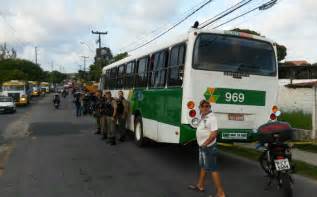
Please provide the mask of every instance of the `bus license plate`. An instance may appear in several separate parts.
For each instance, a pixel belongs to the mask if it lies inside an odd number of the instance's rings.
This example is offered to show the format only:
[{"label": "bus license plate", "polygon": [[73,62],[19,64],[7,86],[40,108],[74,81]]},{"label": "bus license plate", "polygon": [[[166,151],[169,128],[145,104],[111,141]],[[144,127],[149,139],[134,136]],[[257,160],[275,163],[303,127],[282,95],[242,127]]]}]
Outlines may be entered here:
[{"label": "bus license plate", "polygon": [[277,171],[289,170],[290,168],[290,164],[288,159],[283,159],[279,160],[274,160],[275,166]]},{"label": "bus license plate", "polygon": [[246,133],[222,133],[222,139],[229,140],[247,140],[248,136],[248,134]]},{"label": "bus license plate", "polygon": [[229,120],[238,121],[244,121],[244,115],[242,114],[228,114],[228,118]]}]

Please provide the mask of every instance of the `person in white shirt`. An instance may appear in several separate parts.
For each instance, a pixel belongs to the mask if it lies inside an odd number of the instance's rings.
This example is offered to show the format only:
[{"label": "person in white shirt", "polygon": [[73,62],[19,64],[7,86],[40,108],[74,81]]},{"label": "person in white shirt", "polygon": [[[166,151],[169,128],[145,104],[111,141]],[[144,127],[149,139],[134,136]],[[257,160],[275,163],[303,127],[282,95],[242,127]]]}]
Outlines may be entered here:
[{"label": "person in white shirt", "polygon": [[215,186],[217,191],[216,197],[225,197],[224,189],[223,188],[218,170],[217,159],[217,150],[216,146],[217,138],[217,131],[218,129],[217,124],[217,120],[215,116],[212,112],[210,103],[206,100],[202,100],[199,105],[201,116],[196,132],[196,136],[197,142],[199,146],[199,158],[200,172],[198,182],[196,185],[189,185],[189,189],[196,190],[194,191],[204,192],[205,182],[206,176],[208,172],[210,172]]}]

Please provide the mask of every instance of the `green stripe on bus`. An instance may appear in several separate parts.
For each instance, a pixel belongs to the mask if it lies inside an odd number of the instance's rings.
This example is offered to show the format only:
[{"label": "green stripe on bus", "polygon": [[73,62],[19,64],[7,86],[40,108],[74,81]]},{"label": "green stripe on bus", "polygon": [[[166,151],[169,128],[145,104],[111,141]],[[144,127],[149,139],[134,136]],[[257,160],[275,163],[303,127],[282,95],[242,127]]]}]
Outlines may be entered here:
[{"label": "green stripe on bus", "polygon": [[244,105],[265,106],[266,95],[265,91],[250,90],[240,89],[220,88],[214,87],[216,88],[207,88],[207,89],[204,93],[204,97],[208,100],[213,103],[222,104]]},{"label": "green stripe on bus", "polygon": [[142,117],[164,123],[176,126],[180,126],[181,115],[182,97],[182,88],[168,88],[164,89],[135,89],[132,94],[130,101],[132,106],[132,112],[135,112],[136,110],[140,110]]},{"label": "green stripe on bus", "polygon": [[186,124],[182,124],[180,128],[180,142],[178,142],[182,144],[195,140],[196,138],[196,129],[192,128],[191,126]]}]

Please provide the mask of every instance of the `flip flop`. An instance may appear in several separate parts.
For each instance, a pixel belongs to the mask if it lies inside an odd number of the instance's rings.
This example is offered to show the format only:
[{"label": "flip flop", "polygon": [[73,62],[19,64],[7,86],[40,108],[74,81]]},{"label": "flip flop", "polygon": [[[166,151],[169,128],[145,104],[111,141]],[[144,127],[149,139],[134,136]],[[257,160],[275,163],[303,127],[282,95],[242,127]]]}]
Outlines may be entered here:
[{"label": "flip flop", "polygon": [[195,185],[188,185],[188,189],[191,190],[198,192],[204,192],[205,190],[200,188]]}]

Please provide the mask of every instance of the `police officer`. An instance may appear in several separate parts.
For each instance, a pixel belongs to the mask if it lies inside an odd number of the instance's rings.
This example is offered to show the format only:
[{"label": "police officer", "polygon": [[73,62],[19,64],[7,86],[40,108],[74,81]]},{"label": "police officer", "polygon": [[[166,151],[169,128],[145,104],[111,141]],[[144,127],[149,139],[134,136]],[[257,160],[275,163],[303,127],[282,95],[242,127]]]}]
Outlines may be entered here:
[{"label": "police officer", "polygon": [[116,145],[115,133],[116,117],[117,107],[117,103],[115,99],[113,99],[110,91],[107,91],[105,97],[106,95],[105,106],[106,125],[107,126],[106,133],[108,140],[107,142],[111,144],[112,145]]},{"label": "police officer", "polygon": [[107,131],[108,129],[107,124],[106,107],[106,95],[105,95],[101,98],[100,105],[100,115],[101,113],[100,119],[101,129],[102,139],[105,140],[106,140],[108,136],[107,135],[108,132]]},{"label": "police officer", "polygon": [[101,120],[102,104],[103,100],[101,91],[97,91],[99,92],[96,92],[96,94],[94,98],[94,104],[93,108],[94,112],[93,113],[96,120],[97,126],[97,132],[96,130],[95,134],[101,134]]},{"label": "police officer", "polygon": [[129,111],[128,102],[124,97],[124,95],[123,91],[119,91],[118,93],[117,106],[117,112],[118,128],[118,132],[120,136],[119,140],[122,142],[125,140],[127,132],[126,128],[126,124],[128,116]]}]

